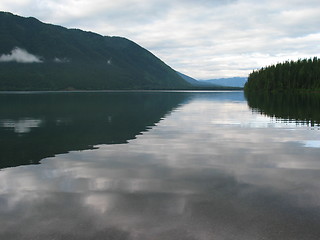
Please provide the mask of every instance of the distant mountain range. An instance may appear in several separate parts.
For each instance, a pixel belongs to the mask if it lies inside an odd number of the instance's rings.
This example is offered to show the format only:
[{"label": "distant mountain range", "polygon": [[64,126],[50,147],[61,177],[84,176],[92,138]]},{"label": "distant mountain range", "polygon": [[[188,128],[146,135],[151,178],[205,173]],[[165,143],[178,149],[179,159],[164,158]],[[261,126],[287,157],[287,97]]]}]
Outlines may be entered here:
[{"label": "distant mountain range", "polygon": [[247,77],[234,77],[230,78],[222,78],[216,79],[204,80],[200,80],[200,82],[204,82],[216,85],[232,87],[239,87],[243,88],[245,84],[247,81]]},{"label": "distant mountain range", "polygon": [[184,74],[178,72],[178,74],[188,82],[194,86],[201,87],[218,87],[216,88],[223,87],[230,87],[243,88],[245,83],[246,83],[247,79],[246,77],[242,77],[224,78],[215,79],[205,80],[197,80]]},{"label": "distant mountain range", "polygon": [[174,70],[148,51],[130,40],[119,37],[108,37],[97,34],[76,29],[69,29],[59,26],[43,23],[33,17],[25,18],[6,12],[0,12],[0,90],[65,90],[70,89],[93,90],[116,89],[185,89],[193,86],[180,76]]},{"label": "distant mountain range", "polygon": [[181,77],[193,86],[198,87],[222,87],[214,84],[208,83],[204,81],[200,81],[193,78],[182,73],[178,72],[177,72]]}]

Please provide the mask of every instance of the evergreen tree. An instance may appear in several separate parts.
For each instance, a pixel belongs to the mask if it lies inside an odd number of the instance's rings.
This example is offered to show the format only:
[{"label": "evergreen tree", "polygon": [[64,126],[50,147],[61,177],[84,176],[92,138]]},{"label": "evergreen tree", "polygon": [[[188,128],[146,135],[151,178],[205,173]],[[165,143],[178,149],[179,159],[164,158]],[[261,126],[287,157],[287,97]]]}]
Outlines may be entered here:
[{"label": "evergreen tree", "polygon": [[320,61],[316,56],[312,59],[306,59],[295,61],[287,61],[283,63],[280,63],[262,68],[249,74],[248,80],[245,86],[245,91],[277,91],[300,90],[320,90]]}]

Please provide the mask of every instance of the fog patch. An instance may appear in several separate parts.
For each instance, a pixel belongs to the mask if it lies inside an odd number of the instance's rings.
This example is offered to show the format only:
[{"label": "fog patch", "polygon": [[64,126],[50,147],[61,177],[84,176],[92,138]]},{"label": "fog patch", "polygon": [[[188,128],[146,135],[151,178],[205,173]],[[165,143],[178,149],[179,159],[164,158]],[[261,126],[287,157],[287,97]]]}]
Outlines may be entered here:
[{"label": "fog patch", "polygon": [[40,63],[43,61],[37,56],[27,52],[26,50],[16,47],[8,54],[2,54],[0,57],[0,62],[9,62],[28,63]]},{"label": "fog patch", "polygon": [[56,63],[67,63],[71,61],[67,58],[61,58],[55,57],[53,61]]}]

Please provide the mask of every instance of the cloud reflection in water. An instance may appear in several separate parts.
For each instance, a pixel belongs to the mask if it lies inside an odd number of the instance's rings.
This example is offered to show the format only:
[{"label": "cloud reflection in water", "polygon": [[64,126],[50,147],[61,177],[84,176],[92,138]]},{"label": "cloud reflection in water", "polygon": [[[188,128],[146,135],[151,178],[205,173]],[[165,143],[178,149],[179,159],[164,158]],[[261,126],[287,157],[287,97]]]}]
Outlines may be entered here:
[{"label": "cloud reflection in water", "polygon": [[306,148],[301,142],[305,140],[316,141],[319,132],[311,129],[306,126],[297,128],[287,125],[275,126],[272,119],[251,112],[243,101],[218,101],[212,98],[195,95],[192,101],[175,109],[154,127],[126,144],[108,145],[99,145],[97,149],[71,152],[42,160],[41,165],[6,169],[0,173],[1,228],[0,235],[17,239],[46,238],[93,239],[97,238],[104,239],[235,239],[251,240],[262,239],[317,239],[320,235],[319,225],[320,215],[320,200],[319,148]]}]

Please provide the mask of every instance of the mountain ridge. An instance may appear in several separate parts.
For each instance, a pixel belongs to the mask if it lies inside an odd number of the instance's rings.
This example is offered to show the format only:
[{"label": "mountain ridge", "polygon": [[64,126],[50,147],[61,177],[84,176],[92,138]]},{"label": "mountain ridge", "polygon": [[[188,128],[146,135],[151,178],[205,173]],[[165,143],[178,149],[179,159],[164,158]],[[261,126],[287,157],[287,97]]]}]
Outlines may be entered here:
[{"label": "mountain ridge", "polygon": [[199,80],[200,82],[204,82],[217,85],[228,87],[239,87],[243,88],[247,80],[247,77],[232,77],[230,78],[221,78],[213,79],[203,80]]},{"label": "mountain ridge", "polygon": [[[7,12],[0,12],[0,90],[61,90],[68,89],[91,90],[136,89],[175,89],[188,88],[192,86],[183,79],[170,67],[150,52],[132,41],[122,37],[111,37],[77,29],[70,29],[56,25],[44,23],[33,17],[26,18]],[[22,63],[17,60],[21,56],[32,58],[37,61]]]},{"label": "mountain ridge", "polygon": [[206,87],[210,88],[214,87],[215,88],[219,88],[223,89],[227,87],[228,88],[243,88],[245,83],[247,80],[247,78],[246,77],[242,77],[222,78],[205,80],[198,80],[191,77],[182,73],[178,72],[177,72],[181,77],[191,84],[196,87]]}]

